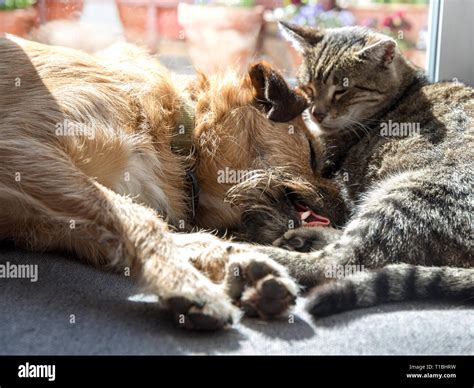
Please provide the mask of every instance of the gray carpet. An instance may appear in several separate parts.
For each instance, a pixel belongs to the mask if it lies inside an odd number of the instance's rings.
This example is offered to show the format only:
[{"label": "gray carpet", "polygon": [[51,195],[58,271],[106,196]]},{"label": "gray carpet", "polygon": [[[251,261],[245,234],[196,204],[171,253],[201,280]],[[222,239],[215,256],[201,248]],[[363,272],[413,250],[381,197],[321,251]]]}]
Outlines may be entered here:
[{"label": "gray carpet", "polygon": [[[38,281],[34,283],[27,279],[0,279],[0,354],[21,355],[39,355],[174,354],[368,354],[474,354],[474,309],[465,307],[433,304],[399,304],[351,312],[316,321],[303,312],[300,305],[296,308],[294,323],[283,321],[267,323],[247,318],[233,328],[214,333],[193,333],[174,328],[167,313],[158,309],[151,296],[144,295],[127,277],[103,272],[61,256],[52,254],[33,254],[3,245],[0,249],[0,263],[38,264]],[[70,323],[73,313],[76,323]]]}]

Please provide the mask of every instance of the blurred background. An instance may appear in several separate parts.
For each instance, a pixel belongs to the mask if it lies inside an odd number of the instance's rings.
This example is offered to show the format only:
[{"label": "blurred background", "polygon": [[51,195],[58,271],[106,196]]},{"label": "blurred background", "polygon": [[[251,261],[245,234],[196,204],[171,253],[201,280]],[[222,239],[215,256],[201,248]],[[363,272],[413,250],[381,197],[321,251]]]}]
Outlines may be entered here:
[{"label": "blurred background", "polygon": [[302,25],[325,27],[336,27],[358,25],[367,26],[381,31],[393,37],[408,58],[419,67],[426,68],[426,54],[428,31],[429,0],[264,0],[194,1],[154,0],[0,0],[0,32],[7,32],[45,43],[77,48],[92,52],[99,50],[117,41],[128,41],[147,46],[165,64],[178,73],[192,73],[196,68],[209,73],[232,67],[244,71],[249,63],[262,59],[272,62],[289,77],[293,77],[302,58],[282,37],[278,29],[277,20],[283,20]]}]

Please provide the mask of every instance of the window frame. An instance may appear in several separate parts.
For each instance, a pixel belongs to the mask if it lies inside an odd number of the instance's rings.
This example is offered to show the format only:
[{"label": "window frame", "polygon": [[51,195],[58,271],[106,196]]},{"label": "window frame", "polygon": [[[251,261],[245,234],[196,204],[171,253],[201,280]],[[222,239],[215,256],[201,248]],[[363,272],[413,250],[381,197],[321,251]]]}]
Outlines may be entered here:
[{"label": "window frame", "polygon": [[432,82],[445,81],[460,81],[474,86],[474,38],[474,24],[469,19],[474,13],[474,2],[470,0],[430,0],[429,23],[429,35],[427,62],[427,73],[429,78]]}]

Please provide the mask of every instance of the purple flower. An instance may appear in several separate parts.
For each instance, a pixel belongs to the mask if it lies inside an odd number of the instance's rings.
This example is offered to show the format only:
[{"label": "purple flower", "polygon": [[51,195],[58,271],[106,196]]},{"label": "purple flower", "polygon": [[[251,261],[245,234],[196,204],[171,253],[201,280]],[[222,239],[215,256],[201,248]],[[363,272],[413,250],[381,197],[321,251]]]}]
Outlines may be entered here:
[{"label": "purple flower", "polygon": [[311,4],[309,5],[307,5],[300,8],[300,15],[306,18],[313,18],[317,17],[320,12],[320,11],[317,6],[318,5]]},{"label": "purple flower", "polygon": [[348,11],[344,10],[341,10],[339,14],[339,19],[343,27],[344,26],[353,26],[355,23],[355,19],[352,13]]},{"label": "purple flower", "polygon": [[321,13],[325,12],[325,11],[324,7],[320,4],[318,4],[320,3],[316,4],[317,13]]},{"label": "purple flower", "polygon": [[317,19],[315,18],[309,18],[307,21],[307,25],[313,27],[315,27],[317,23],[316,24]]},{"label": "purple flower", "polygon": [[362,21],[361,25],[367,27],[376,29],[374,28],[376,28],[378,24],[378,20],[375,18],[367,18]]},{"label": "purple flower", "polygon": [[297,15],[290,21],[294,24],[301,25],[305,25],[306,23],[306,18],[300,15]]}]

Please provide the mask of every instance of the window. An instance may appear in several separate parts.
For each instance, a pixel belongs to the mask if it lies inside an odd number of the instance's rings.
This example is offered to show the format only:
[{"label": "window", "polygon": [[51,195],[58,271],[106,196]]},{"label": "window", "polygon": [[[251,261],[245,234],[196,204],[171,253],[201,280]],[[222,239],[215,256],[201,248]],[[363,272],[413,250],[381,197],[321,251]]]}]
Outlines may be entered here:
[{"label": "window", "polygon": [[8,32],[27,37],[41,42],[68,46],[92,52],[99,50],[117,41],[128,41],[147,46],[167,66],[178,73],[192,73],[196,67],[209,73],[231,66],[244,70],[249,63],[261,59],[268,60],[292,77],[302,59],[282,37],[276,22],[282,20],[310,26],[333,27],[355,25],[362,25],[377,29],[395,38],[403,52],[414,64],[428,71],[432,79],[450,79],[459,73],[459,78],[474,83],[472,59],[467,58],[474,50],[473,32],[469,22],[458,22],[474,14],[474,2],[469,0],[431,0],[411,0],[244,0],[210,1],[202,0],[181,2],[172,0],[0,0],[0,32]]}]

